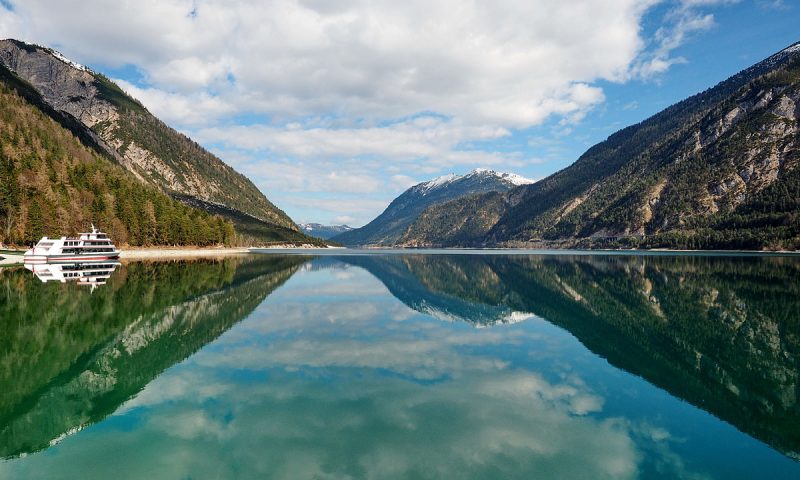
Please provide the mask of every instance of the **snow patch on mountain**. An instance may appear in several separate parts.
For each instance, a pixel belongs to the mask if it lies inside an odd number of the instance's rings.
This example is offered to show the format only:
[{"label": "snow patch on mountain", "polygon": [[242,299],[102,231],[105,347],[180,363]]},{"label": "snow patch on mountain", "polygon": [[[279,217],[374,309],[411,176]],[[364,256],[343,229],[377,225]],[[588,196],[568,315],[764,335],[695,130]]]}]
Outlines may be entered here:
[{"label": "snow patch on mountain", "polygon": [[319,238],[326,239],[339,234],[353,230],[353,228],[347,225],[325,225],[317,223],[299,223],[298,225],[302,231],[309,235]]},{"label": "snow patch on mountain", "polygon": [[423,300],[420,304],[415,306],[415,310],[441,321],[450,323],[465,322],[472,324],[476,328],[483,328],[504,325],[510,325],[534,319],[542,319],[534,314],[526,312],[514,311],[494,317],[472,318],[466,318],[430,304]]},{"label": "snow patch on mountain", "polygon": [[783,50],[783,53],[788,53],[799,52],[800,50],[800,43],[795,44]]},{"label": "snow patch on mountain", "polygon": [[424,193],[434,189],[443,187],[461,180],[476,177],[486,177],[484,178],[494,177],[499,179],[507,184],[516,186],[535,183],[535,181],[524,177],[514,173],[510,173],[498,172],[494,170],[482,168],[477,168],[464,175],[458,175],[454,173],[447,174],[426,182],[421,183],[416,186],[420,191]]},{"label": "snow patch on mountain", "polygon": [[514,173],[508,173],[498,172],[494,170],[478,168],[464,176],[467,177],[477,175],[493,176],[501,179],[508,183],[512,184],[516,186],[535,183],[535,181],[524,177]]},{"label": "snow patch on mountain", "polygon": [[83,71],[89,71],[88,68],[69,59],[58,51],[49,48],[51,54],[58,59],[70,66],[76,69]]},{"label": "snow patch on mountain", "polygon": [[451,174],[444,175],[427,182],[425,182],[419,185],[422,189],[424,191],[443,186],[452,182],[462,177],[453,173],[449,173]]}]

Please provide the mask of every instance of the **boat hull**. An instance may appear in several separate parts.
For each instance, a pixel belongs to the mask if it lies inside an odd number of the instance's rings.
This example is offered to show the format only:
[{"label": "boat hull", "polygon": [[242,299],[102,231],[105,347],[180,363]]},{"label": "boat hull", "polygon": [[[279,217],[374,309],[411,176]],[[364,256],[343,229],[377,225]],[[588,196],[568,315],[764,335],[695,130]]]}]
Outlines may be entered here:
[{"label": "boat hull", "polygon": [[69,263],[94,261],[113,260],[118,259],[120,255],[120,251],[115,251],[101,254],[86,254],[82,255],[68,254],[38,255],[28,254],[24,255],[23,260],[24,263]]}]

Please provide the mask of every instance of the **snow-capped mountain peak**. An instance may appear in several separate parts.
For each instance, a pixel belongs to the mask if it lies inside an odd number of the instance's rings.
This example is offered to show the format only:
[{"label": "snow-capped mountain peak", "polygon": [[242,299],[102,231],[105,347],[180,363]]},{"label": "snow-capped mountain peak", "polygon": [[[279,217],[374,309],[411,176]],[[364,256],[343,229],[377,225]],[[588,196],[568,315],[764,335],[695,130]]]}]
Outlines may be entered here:
[{"label": "snow-capped mountain peak", "polygon": [[479,175],[496,177],[508,183],[516,186],[535,183],[535,181],[514,173],[510,173],[498,172],[492,169],[476,168],[464,177]]},{"label": "snow-capped mountain peak", "polygon": [[353,230],[353,228],[347,225],[325,225],[317,223],[299,223],[298,225],[302,231],[311,236],[324,239],[327,239],[339,234]]},{"label": "snow-capped mountain peak", "polygon": [[409,226],[418,219],[421,213],[428,207],[458,199],[465,196],[493,192],[504,192],[525,184],[533,183],[533,181],[512,173],[503,173],[487,169],[476,169],[463,175],[452,173],[435,178],[426,182],[419,183],[406,190],[391,203],[383,213],[365,226],[336,236],[333,240],[348,245],[390,245],[399,240]]},{"label": "snow-capped mountain peak", "polygon": [[514,173],[510,173],[498,172],[491,169],[477,168],[464,175],[458,175],[454,173],[443,175],[429,181],[421,183],[417,186],[422,193],[451,184],[460,180],[478,177],[488,178],[492,177],[496,178],[509,185],[517,186],[534,183],[534,181]]},{"label": "snow-capped mountain peak", "polygon": [[453,173],[443,175],[426,182],[419,184],[423,191],[426,191],[435,188],[440,187],[453,182],[462,177]]}]

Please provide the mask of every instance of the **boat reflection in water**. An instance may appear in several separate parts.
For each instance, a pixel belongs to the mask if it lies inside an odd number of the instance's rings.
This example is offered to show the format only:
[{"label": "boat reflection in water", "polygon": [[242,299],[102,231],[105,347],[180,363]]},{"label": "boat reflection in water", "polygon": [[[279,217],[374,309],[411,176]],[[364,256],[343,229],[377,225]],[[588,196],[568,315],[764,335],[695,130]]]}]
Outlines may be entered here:
[{"label": "boat reflection in water", "polygon": [[52,282],[66,283],[67,282],[75,282],[79,285],[90,286],[92,290],[98,286],[105,285],[107,281],[119,265],[121,265],[119,261],[110,260],[108,261],[100,261],[65,263],[51,264],[53,263],[37,264],[25,263],[25,268],[34,273],[43,283]]}]

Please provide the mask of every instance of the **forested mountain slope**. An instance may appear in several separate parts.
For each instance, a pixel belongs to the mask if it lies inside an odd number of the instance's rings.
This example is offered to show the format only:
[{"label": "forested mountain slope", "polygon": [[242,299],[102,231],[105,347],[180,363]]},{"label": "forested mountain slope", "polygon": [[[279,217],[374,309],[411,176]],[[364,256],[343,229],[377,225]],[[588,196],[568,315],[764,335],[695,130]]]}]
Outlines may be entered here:
[{"label": "forested mountain slope", "polygon": [[115,242],[122,245],[183,244],[207,245],[236,242],[233,224],[221,217],[187,206],[171,198],[153,186],[145,185],[130,176],[126,170],[81,144],[70,132],[7,86],[11,80],[7,76],[0,84],[0,243],[24,245],[39,240],[44,234],[49,236],[79,233],[94,223],[110,233]]},{"label": "forested mountain slope", "polygon": [[4,77],[15,76],[24,86],[38,94],[36,106],[70,130],[86,145],[122,165],[141,183],[152,186],[196,208],[212,209],[234,222],[240,230],[258,234],[251,241],[308,240],[286,214],[272,204],[249,180],[193,141],[163,123],[106,77],[69,61],[53,50],[13,40],[0,40],[0,64]]},{"label": "forested mountain slope", "polygon": [[[574,164],[534,184],[516,188],[499,197],[487,194],[430,207],[404,234],[400,243],[410,246],[492,245],[497,246],[620,246],[694,248],[800,248],[800,184],[798,126],[800,111],[800,44],[795,44],[712,88],[679,103],[638,124],[621,130],[588,150]],[[474,204],[475,208],[465,208],[465,201]]]}]

